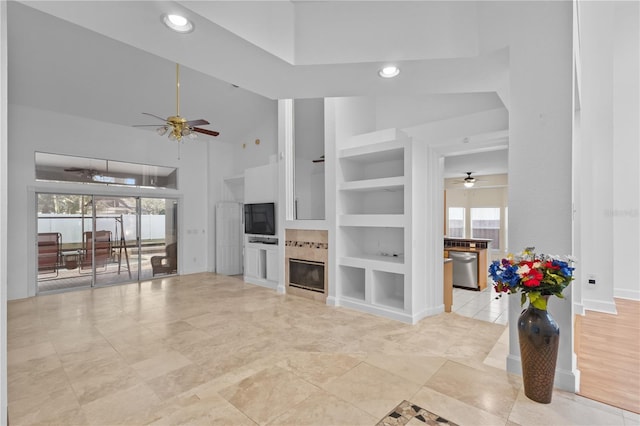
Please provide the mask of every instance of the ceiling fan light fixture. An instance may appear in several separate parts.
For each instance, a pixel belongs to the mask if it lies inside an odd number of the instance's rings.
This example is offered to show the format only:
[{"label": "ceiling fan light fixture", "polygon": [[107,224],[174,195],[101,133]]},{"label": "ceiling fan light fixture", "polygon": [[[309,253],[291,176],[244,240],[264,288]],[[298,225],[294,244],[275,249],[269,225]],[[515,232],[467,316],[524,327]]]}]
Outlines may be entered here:
[{"label": "ceiling fan light fixture", "polygon": [[173,14],[166,14],[162,16],[162,20],[165,25],[172,30],[181,33],[188,33],[194,31],[194,24],[190,20],[185,17],[181,15]]},{"label": "ceiling fan light fixture", "polygon": [[397,66],[393,65],[383,67],[378,73],[380,77],[385,78],[392,78],[398,75],[400,71],[400,70]]},{"label": "ceiling fan light fixture", "polygon": [[157,134],[161,136],[165,135],[166,134],[168,130],[168,126],[161,126],[156,129]]},{"label": "ceiling fan light fixture", "polygon": [[471,176],[472,172],[467,172],[467,176],[464,180],[464,183],[463,183],[466,188],[470,188],[474,186],[476,180],[475,178]]}]

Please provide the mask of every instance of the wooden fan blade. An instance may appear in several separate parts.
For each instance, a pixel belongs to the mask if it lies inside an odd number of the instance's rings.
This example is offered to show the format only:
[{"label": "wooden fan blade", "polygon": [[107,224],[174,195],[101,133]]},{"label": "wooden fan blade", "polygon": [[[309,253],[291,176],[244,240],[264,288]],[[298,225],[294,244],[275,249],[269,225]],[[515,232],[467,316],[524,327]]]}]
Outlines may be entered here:
[{"label": "wooden fan blade", "polygon": [[190,127],[201,125],[206,125],[210,124],[209,122],[203,119],[201,119],[197,120],[187,121],[186,124]]},{"label": "wooden fan blade", "polygon": [[160,117],[156,115],[149,113],[143,112],[142,114],[150,116],[156,118],[165,122],[168,120],[165,118]]},{"label": "wooden fan blade", "polygon": [[219,135],[219,132],[195,127],[194,128],[193,126],[192,131],[199,133],[205,134],[207,135],[214,136],[214,137]]}]

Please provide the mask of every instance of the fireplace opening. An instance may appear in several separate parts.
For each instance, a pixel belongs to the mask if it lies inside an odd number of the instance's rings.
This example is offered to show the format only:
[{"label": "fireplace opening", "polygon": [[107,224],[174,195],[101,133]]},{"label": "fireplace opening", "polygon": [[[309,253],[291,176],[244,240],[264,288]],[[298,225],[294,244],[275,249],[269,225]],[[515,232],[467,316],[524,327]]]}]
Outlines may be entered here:
[{"label": "fireplace opening", "polygon": [[289,285],[295,287],[317,292],[324,293],[324,262],[297,259],[289,258]]}]

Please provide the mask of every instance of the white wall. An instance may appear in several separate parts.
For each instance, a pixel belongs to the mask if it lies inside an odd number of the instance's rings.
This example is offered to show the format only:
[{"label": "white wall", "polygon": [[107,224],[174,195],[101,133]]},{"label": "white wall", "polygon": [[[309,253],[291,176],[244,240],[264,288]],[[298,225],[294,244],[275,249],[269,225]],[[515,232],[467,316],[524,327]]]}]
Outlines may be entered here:
[{"label": "white wall", "polygon": [[637,264],[640,257],[640,173],[640,3],[636,2],[618,2],[615,6],[613,36],[613,163],[613,206],[611,212],[613,219],[613,271],[614,297],[619,297],[640,300],[640,284],[634,271],[627,266]]},{"label": "white wall", "polygon": [[[272,161],[278,149],[278,132],[277,125],[278,121],[277,102],[274,100],[268,109],[263,109],[263,113],[259,122],[246,123],[251,130],[243,137],[239,140],[232,143],[233,151],[233,172],[224,176],[239,174],[248,168],[265,165]],[[225,158],[224,161],[229,161],[229,158]],[[259,144],[254,143],[259,139]]]},{"label": "white wall", "polygon": [[[207,271],[208,258],[208,241],[210,231],[207,190],[207,141],[185,141],[181,146],[152,132],[64,115],[17,105],[10,105],[9,118],[11,125],[9,129],[9,165],[8,169],[9,195],[8,221],[11,225],[7,237],[12,249],[8,254],[9,300],[35,295],[35,213],[35,191],[42,190],[52,192],[91,193],[177,197],[181,199],[179,226],[180,252],[180,272],[184,274]],[[179,168],[178,180],[179,190],[139,190],[132,188],[106,187],[94,185],[45,183],[35,181],[34,151],[48,152],[175,167]]]},{"label": "white wall", "polygon": [[[7,235],[8,224],[8,174],[7,169],[8,161],[7,148],[8,144],[7,129],[8,118],[7,112],[7,23],[6,2],[0,2],[0,235]],[[0,424],[4,424],[4,420],[7,416],[8,393],[7,382],[7,285],[8,281],[7,266],[7,252],[8,242],[7,238],[0,238]]]},{"label": "white wall", "polygon": [[[508,246],[513,252],[528,246],[535,246],[538,253],[572,254],[572,186],[571,175],[572,153],[573,92],[572,7],[571,2],[517,2],[513,3],[496,3],[492,14],[485,23],[489,27],[497,22],[509,22],[509,32],[504,35],[510,46],[509,171],[509,227]],[[560,326],[561,335],[555,386],[575,392],[578,380],[573,349],[573,312],[571,286],[564,293],[565,299],[552,299],[548,309]],[[507,364],[508,371],[519,372],[521,368],[516,323],[521,310],[519,296],[509,298],[510,343]]]},{"label": "white wall", "polygon": [[[640,8],[637,2],[581,2],[579,6],[581,93],[579,162],[577,170],[580,190],[580,203],[577,210],[581,223],[579,266],[582,270],[578,284],[582,291],[580,302],[585,309],[616,313],[614,296],[640,300],[640,286],[630,264],[636,264],[640,256],[640,249],[637,243],[640,239],[640,143],[639,106],[640,86]],[[588,279],[594,277],[596,285],[587,284]]]},{"label": "white wall", "polygon": [[[612,207],[613,203],[613,45],[614,5],[604,2],[582,2],[580,6],[580,27],[581,89],[580,132],[583,158],[579,170],[582,189],[582,205],[577,207],[583,221],[582,248],[580,262],[581,275],[578,284],[582,285],[582,302],[585,308],[608,312],[615,312],[615,305],[613,299],[613,256],[614,244]],[[591,276],[595,276],[597,285],[587,285],[586,281]]]}]

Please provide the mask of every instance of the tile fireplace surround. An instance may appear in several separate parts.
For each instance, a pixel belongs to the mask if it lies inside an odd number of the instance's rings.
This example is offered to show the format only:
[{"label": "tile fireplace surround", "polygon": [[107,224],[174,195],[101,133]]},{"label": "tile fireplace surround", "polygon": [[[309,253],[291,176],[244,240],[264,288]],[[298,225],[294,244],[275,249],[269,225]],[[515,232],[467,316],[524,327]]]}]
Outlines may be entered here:
[{"label": "tile fireplace surround", "polygon": [[[328,285],[328,232],[325,230],[313,230],[285,229],[285,276],[286,290],[287,294],[292,294],[323,302],[326,301]],[[296,259],[324,263],[324,291],[323,293],[290,286],[289,271],[289,259]]]}]

